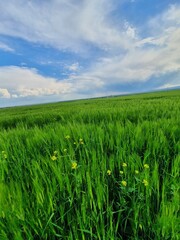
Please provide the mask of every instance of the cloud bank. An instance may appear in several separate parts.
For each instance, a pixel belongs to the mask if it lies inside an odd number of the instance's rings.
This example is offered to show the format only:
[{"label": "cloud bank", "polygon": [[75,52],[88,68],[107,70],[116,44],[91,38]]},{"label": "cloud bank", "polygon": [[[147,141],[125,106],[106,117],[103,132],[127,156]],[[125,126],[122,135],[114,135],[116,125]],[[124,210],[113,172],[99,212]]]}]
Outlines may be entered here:
[{"label": "cloud bank", "polygon": [[83,79],[74,76],[71,78],[63,81],[59,81],[54,78],[45,77],[39,74],[36,69],[30,69],[23,67],[7,66],[9,67],[0,67],[0,97],[11,98],[35,96],[43,95],[47,96],[52,95],[62,95],[66,96],[77,94],[77,96],[79,92],[95,91],[102,86],[103,83],[98,79],[94,78],[83,77]]}]

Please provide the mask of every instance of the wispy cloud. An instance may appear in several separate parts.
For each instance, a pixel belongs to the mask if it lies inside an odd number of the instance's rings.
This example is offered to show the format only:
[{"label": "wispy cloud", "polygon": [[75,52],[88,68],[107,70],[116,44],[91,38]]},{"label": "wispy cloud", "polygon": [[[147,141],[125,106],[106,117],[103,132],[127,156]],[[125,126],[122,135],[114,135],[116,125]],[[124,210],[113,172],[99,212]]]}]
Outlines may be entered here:
[{"label": "wispy cloud", "polygon": [[0,1],[0,34],[4,34],[10,36],[22,38],[29,41],[42,43],[43,44],[47,44],[55,48],[64,49],[69,49],[76,52],[87,48],[87,43],[95,45],[100,48],[105,49],[110,49],[116,47],[129,48],[132,41],[130,34],[131,29],[126,26],[120,23],[121,27],[119,31],[111,22],[109,17],[113,9],[113,5],[114,1],[103,0],[99,1],[93,0],[75,1],[71,0],[33,1],[11,0],[7,0],[5,4]]},{"label": "wispy cloud", "polygon": [[6,44],[1,42],[0,43],[0,50],[2,50],[8,52],[15,52],[15,50]]},{"label": "wispy cloud", "polygon": [[80,69],[79,63],[77,62],[75,63],[74,63],[69,66],[65,66],[65,68],[69,70],[69,71],[76,72]]},{"label": "wispy cloud", "polygon": [[157,88],[158,89],[163,89],[172,88],[176,88],[180,86],[179,84],[174,84],[168,83],[170,84],[165,84]]}]

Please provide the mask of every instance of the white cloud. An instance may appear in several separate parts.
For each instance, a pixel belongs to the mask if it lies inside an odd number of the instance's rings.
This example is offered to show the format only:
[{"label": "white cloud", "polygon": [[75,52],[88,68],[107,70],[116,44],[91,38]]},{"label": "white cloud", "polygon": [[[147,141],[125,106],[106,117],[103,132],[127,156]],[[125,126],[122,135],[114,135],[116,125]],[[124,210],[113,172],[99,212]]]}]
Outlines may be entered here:
[{"label": "white cloud", "polygon": [[172,5],[170,5],[168,9],[161,14],[160,14],[155,17],[151,19],[150,20],[148,24],[150,26],[147,26],[151,29],[151,33],[158,34],[159,34],[159,30],[161,33],[163,28],[164,29],[175,27],[179,27],[180,23],[180,5],[176,4]]},{"label": "white cloud", "polygon": [[9,67],[0,67],[0,86],[3,88],[8,89],[9,92],[11,92],[11,97],[15,96],[24,97],[29,96],[48,95],[65,93],[69,91],[70,85],[69,83],[65,83],[57,82],[57,79],[52,78],[44,77],[39,74],[36,69],[29,69],[25,67],[7,66]]},{"label": "white cloud", "polygon": [[165,84],[157,88],[158,89],[167,89],[165,88],[169,89],[167,88],[173,88],[180,87],[180,84],[175,84],[167,83],[169,84]]},{"label": "white cloud", "polygon": [[8,52],[14,52],[14,49],[8,46],[7,44],[0,42],[0,50],[2,50]]},{"label": "white cloud", "polygon": [[[144,82],[153,77],[163,76],[167,74],[180,71],[180,13],[180,6],[178,5],[176,6],[172,6],[166,11],[159,15],[153,19],[146,25],[152,29],[148,31],[153,34],[144,39],[139,37],[136,42],[134,48],[130,48],[125,55],[121,55],[111,56],[104,58],[98,60],[86,75],[95,76],[101,79],[106,83],[111,81],[111,83],[122,83],[133,82],[137,81],[140,82]],[[164,23],[160,26],[156,26],[154,19],[158,19],[160,21]],[[180,84],[180,79],[176,79],[176,84]],[[132,37],[135,36],[133,32],[132,30]],[[129,27],[127,23],[127,30]],[[172,79],[168,80],[172,82]],[[158,29],[158,35],[157,32],[157,27]]]},{"label": "white cloud", "polygon": [[78,62],[74,63],[72,65],[68,66],[65,67],[70,71],[77,72],[78,71],[80,67]]},{"label": "white cloud", "polygon": [[103,85],[99,78],[83,76],[85,77],[78,76],[80,77],[73,76],[68,79],[58,81],[58,79],[53,78],[45,77],[39,74],[36,69],[29,69],[25,67],[7,66],[9,67],[0,67],[0,95],[5,98],[30,97],[47,96],[56,95],[63,99],[72,99],[78,97],[79,93],[83,94],[83,92],[95,91]]},{"label": "white cloud", "polygon": [[126,21],[125,20],[124,27],[125,27],[127,36],[133,39],[137,39],[138,37],[137,38],[137,33],[136,28],[132,26]]},{"label": "white cloud", "polygon": [[4,88],[0,88],[0,98],[10,98],[11,96],[8,90]]},{"label": "white cloud", "polygon": [[90,74],[94,74],[100,78],[108,79],[112,79],[112,81],[119,82],[147,81],[150,77],[162,75],[172,72],[176,71],[180,71],[180,58],[179,51],[180,53],[180,48],[177,44],[180,40],[180,30],[176,30],[176,31],[172,33],[168,40],[165,42],[165,46],[161,48],[157,49],[153,47],[148,49],[135,49],[131,51],[123,58],[118,56],[101,61],[95,66],[93,70]]},{"label": "white cloud", "polygon": [[133,39],[131,39],[131,35],[133,35],[133,28],[123,29],[123,23],[122,26],[121,31],[114,26],[110,21],[109,16],[113,8],[114,1],[104,0],[96,1],[98,0],[85,0],[81,1],[67,0],[35,1],[11,0],[7,0],[6,3],[0,1],[0,34],[16,37],[19,37],[32,42],[37,42],[45,44],[61,49],[70,49],[73,51],[82,51],[82,49],[86,48],[86,43],[90,43],[104,49],[115,48],[127,48],[131,46]]}]

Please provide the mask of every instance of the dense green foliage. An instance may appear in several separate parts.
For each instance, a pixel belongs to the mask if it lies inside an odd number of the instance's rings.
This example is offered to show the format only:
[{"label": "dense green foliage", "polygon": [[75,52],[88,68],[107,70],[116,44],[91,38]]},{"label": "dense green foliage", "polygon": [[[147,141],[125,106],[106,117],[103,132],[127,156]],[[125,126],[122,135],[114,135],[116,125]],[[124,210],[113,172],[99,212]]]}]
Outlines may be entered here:
[{"label": "dense green foliage", "polygon": [[143,94],[130,96],[94,99],[24,107],[0,109],[0,240],[49,239],[65,239],[80,240],[97,239],[101,240],[116,239],[123,239],[138,240],[143,239],[162,240],[179,240],[179,192],[180,146],[180,90],[175,91]]}]

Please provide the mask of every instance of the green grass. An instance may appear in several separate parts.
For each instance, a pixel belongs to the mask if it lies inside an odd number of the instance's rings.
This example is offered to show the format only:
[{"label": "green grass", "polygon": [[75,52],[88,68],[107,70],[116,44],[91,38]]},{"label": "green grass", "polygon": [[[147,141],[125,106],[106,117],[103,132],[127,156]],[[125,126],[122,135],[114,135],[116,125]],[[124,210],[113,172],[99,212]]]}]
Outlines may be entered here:
[{"label": "green grass", "polygon": [[[96,239],[103,240],[120,239],[138,240],[142,239],[163,240],[180,240],[179,225],[180,227],[179,208],[180,199],[179,190],[180,148],[180,90],[163,92],[118,97],[76,101],[23,107],[0,109],[0,240],[49,239],[63,239],[82,240]],[[72,163],[77,163],[76,169],[72,169]],[[52,160],[53,155],[56,160]]]}]

